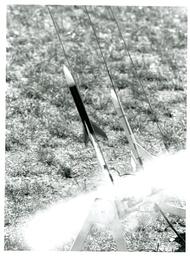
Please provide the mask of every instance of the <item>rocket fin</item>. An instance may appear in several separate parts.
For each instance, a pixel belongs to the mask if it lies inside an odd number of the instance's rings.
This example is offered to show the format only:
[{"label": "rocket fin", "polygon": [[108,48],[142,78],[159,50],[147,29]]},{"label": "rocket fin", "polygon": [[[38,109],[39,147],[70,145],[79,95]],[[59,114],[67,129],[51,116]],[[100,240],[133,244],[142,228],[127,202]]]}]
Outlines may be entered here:
[{"label": "rocket fin", "polygon": [[148,160],[152,160],[155,156],[151,154],[138,143],[136,143],[138,149],[141,156],[141,158],[142,156],[145,161]]},{"label": "rocket fin", "polygon": [[[106,134],[97,124],[92,121],[90,121],[95,133],[95,135],[99,136],[107,140],[108,140],[108,138]],[[89,138],[87,131],[83,125],[83,138],[85,145],[87,145],[90,139]]]}]

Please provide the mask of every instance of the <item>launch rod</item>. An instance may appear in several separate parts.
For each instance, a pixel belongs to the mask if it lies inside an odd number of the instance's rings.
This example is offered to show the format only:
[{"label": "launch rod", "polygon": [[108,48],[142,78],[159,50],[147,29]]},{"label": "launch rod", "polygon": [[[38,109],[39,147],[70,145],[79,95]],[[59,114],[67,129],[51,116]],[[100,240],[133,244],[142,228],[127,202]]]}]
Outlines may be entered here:
[{"label": "launch rod", "polygon": [[[95,139],[94,136],[92,136],[89,132],[89,136],[95,150],[97,158],[99,162],[101,167],[104,172],[107,171],[110,179],[113,184],[114,182],[113,178],[106,163],[102,152],[100,147],[99,146],[99,145]],[[87,129],[88,131],[88,126]]]},{"label": "launch rod", "polygon": [[111,95],[112,101],[114,105],[116,111],[124,129],[125,133],[129,143],[132,153],[133,158],[137,165],[143,166],[143,163],[139,152],[138,149],[136,140],[132,131],[126,115],[123,109],[122,105],[118,96],[117,95],[116,91],[111,88]]},{"label": "launch rod", "polygon": [[134,159],[136,164],[141,166],[142,167],[143,167],[143,163],[142,159],[138,150],[137,144],[133,133],[131,129],[128,121],[125,114],[118,96],[116,91],[114,83],[107,64],[100,45],[95,29],[89,14],[88,11],[87,7],[85,5],[84,9],[86,13],[90,24],[96,39],[97,44],[102,57],[103,61],[105,67],[110,80],[112,86],[111,90],[111,94],[112,100],[118,115],[122,122],[123,127],[125,131],[132,153]]},{"label": "launch rod", "polygon": [[171,228],[174,232],[179,238],[183,243],[185,246],[185,241],[183,237],[181,235],[174,227],[168,219],[165,214],[162,210],[158,205],[158,204],[155,203],[155,209],[158,210],[159,210],[159,211],[166,221]]},{"label": "launch rod", "polygon": [[[66,53],[66,50],[60,36],[59,29],[59,27],[57,23],[54,18],[53,14],[49,6],[48,5],[46,6],[52,21],[53,25],[55,29],[55,31],[61,46],[65,59],[64,63],[66,61],[68,67],[71,71],[73,74],[73,70],[69,60]],[[76,83],[76,80],[74,76],[73,77],[73,78]]]},{"label": "launch rod", "polygon": [[112,183],[113,183],[113,178],[106,163],[103,153],[96,139],[96,136],[94,130],[87,113],[83,102],[78,89],[72,76],[70,72],[66,66],[64,64],[64,67],[63,67],[66,80],[72,96],[76,106],[82,122],[87,133],[92,143],[96,153],[97,158],[102,170],[107,172]]}]

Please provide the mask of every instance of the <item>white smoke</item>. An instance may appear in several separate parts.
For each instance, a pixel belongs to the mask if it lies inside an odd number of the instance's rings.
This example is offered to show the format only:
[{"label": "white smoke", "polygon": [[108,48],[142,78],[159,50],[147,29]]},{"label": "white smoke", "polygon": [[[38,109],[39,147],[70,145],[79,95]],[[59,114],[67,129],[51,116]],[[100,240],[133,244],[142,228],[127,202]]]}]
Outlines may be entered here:
[{"label": "white smoke", "polygon": [[64,245],[72,241],[80,230],[80,229],[86,218],[94,199],[93,194],[80,196],[67,202],[60,202],[53,205],[47,209],[42,211],[37,212],[29,222],[24,226],[23,230],[25,241],[28,247],[32,250],[50,250],[63,249]]},{"label": "white smoke", "polygon": [[[88,214],[95,198],[101,198],[106,201],[98,206],[103,207],[110,207],[106,202],[110,200],[114,200],[115,196],[119,201],[126,198],[132,198],[136,200],[145,200],[155,190],[163,189],[165,192],[165,196],[175,196],[180,199],[185,200],[187,195],[187,181],[188,177],[187,162],[187,153],[183,151],[173,155],[165,155],[158,157],[151,161],[146,163],[144,170],[140,171],[134,176],[128,176],[115,178],[115,183],[114,187],[109,181],[109,185],[103,184],[98,191],[90,193],[86,195],[82,195],[70,200],[71,201],[57,203],[45,210],[37,212],[23,229],[25,241],[29,248],[33,250],[50,250],[63,249],[63,245],[72,242],[78,233]],[[105,221],[110,219],[108,215],[104,217]],[[110,209],[110,216],[113,214]],[[109,215],[109,211],[106,211],[106,214]]]},{"label": "white smoke", "polygon": [[188,174],[188,159],[186,151],[180,151],[179,153],[173,154],[169,154],[156,157],[151,161],[145,162],[144,166],[144,170],[139,171],[135,176],[126,176],[122,179],[118,179],[116,183],[117,192],[119,197],[133,197],[137,199],[143,198],[154,192],[156,190],[164,190],[166,195],[171,196],[175,196],[180,199],[186,200],[187,194],[187,190],[188,184],[187,186]]}]

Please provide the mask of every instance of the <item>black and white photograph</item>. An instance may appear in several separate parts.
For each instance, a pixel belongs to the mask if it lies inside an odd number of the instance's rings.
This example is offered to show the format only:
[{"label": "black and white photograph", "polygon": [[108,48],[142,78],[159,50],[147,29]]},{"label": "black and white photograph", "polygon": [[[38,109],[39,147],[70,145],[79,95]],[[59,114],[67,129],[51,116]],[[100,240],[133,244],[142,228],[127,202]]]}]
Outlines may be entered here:
[{"label": "black and white photograph", "polygon": [[46,4],[6,4],[6,56],[5,121],[4,224],[4,251],[48,251],[127,252],[161,252],[165,253],[186,252],[186,208],[188,181],[187,124],[187,24],[188,6],[153,6],[120,4],[110,5],[82,5],[66,4]]}]

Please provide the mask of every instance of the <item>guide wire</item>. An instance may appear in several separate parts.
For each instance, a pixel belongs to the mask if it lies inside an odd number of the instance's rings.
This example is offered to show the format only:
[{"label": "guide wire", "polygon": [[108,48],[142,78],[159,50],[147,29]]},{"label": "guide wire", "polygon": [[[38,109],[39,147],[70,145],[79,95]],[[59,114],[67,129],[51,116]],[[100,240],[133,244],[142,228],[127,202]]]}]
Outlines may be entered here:
[{"label": "guide wire", "polygon": [[66,61],[67,63],[68,68],[70,69],[75,82],[77,85],[75,77],[73,73],[72,65],[71,65],[66,53],[66,51],[60,36],[59,29],[59,27],[57,23],[54,18],[53,14],[52,14],[51,10],[47,4],[46,8],[47,6],[48,11],[54,26],[58,39],[62,48],[63,53]]}]

